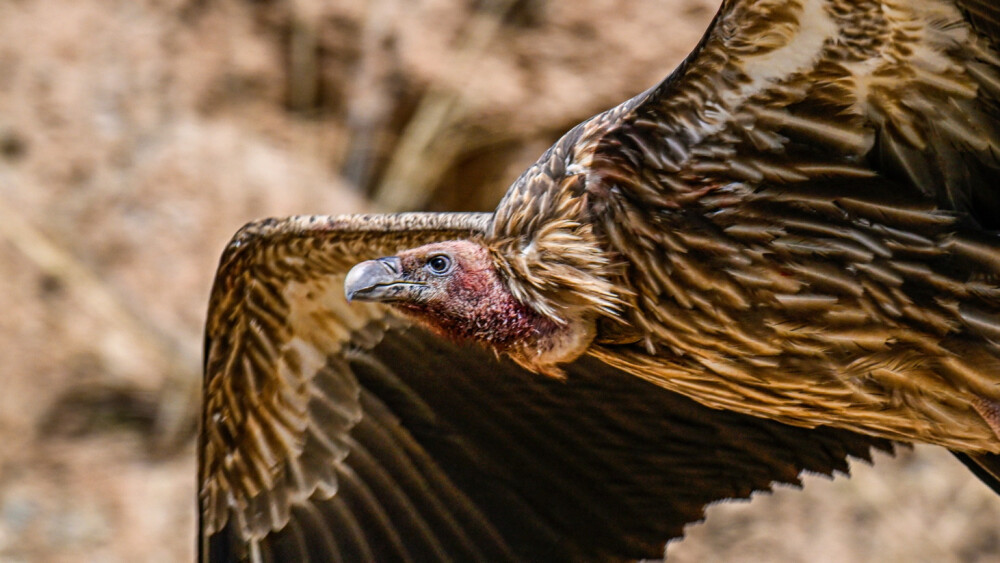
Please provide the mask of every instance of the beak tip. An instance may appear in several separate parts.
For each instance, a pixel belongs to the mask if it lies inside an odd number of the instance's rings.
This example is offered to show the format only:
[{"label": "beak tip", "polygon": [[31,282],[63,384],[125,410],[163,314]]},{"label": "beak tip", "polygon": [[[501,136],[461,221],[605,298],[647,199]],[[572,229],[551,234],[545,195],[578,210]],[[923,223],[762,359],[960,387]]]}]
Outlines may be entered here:
[{"label": "beak tip", "polygon": [[344,292],[346,300],[349,302],[353,301],[359,290],[364,284],[363,278],[368,270],[368,262],[363,262],[353,266],[344,279]]},{"label": "beak tip", "polygon": [[398,288],[390,287],[399,282],[400,267],[398,257],[388,257],[374,260],[370,260],[359,263],[350,269],[344,279],[344,294],[348,303],[355,301],[377,301],[386,302],[392,300],[398,293]]}]

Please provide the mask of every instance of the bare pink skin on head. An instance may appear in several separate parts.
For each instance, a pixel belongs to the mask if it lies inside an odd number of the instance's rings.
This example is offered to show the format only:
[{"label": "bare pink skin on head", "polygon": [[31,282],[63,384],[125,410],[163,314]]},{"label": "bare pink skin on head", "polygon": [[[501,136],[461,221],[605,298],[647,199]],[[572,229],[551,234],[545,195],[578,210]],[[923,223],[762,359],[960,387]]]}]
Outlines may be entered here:
[{"label": "bare pink skin on head", "polygon": [[390,305],[441,336],[458,341],[476,341],[508,357],[529,370],[553,376],[563,375],[558,365],[574,360],[586,351],[596,335],[596,321],[588,314],[568,314],[565,319],[555,320],[516,298],[501,276],[496,257],[491,250],[477,242],[457,240],[431,244],[355,265],[345,277],[345,294],[348,299],[379,302]]},{"label": "bare pink skin on head", "polygon": [[[488,345],[498,352],[510,352],[512,347],[519,347],[526,343],[537,343],[558,330],[556,323],[516,300],[501,280],[488,250],[479,244],[467,241],[450,241],[417,248],[399,254],[403,271],[415,276],[423,275],[428,285],[420,300],[401,302],[394,305],[444,337],[459,340],[475,340]],[[447,275],[436,276],[426,271],[426,263],[431,257],[445,255],[451,262],[451,270]]]}]

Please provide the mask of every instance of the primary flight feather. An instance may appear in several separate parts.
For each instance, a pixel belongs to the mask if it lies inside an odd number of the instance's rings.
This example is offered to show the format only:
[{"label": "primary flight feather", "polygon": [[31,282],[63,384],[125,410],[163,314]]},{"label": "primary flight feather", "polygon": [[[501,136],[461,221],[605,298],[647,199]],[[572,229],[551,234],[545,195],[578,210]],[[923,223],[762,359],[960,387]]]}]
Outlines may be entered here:
[{"label": "primary flight feather", "polygon": [[1000,7],[976,0],[725,1],[697,50],[662,84],[572,129],[519,178],[492,214],[421,214],[293,218],[252,223],[238,233],[223,255],[211,301],[206,336],[206,389],[200,469],[203,558],[265,560],[293,554],[323,559],[345,557],[620,559],[650,557],[708,502],[795,479],[802,468],[828,472],[887,439],[934,443],[952,449],[995,489],[1000,465],[1000,115]]}]

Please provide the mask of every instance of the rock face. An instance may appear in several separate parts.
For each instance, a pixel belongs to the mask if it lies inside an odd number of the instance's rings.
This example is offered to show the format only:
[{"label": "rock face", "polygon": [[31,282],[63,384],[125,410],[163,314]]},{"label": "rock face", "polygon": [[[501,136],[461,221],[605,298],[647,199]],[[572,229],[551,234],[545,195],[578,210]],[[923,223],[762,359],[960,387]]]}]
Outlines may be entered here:
[{"label": "rock face", "polygon": [[[491,209],[512,179],[559,135],[578,121],[627,98],[661,79],[696,42],[716,7],[711,0],[466,1],[444,0],[295,1],[181,0],[107,3],[94,0],[33,0],[0,3],[0,280],[0,339],[5,354],[0,374],[0,560],[191,560],[194,550],[194,433],[204,308],[219,252],[238,226],[254,218],[297,213],[342,213],[370,208]],[[670,545],[671,560],[812,560],[818,551],[837,561],[877,559],[972,561],[1000,552],[1000,502],[940,450],[920,449],[833,483],[807,480],[806,490],[709,510],[709,524],[692,528],[689,540]]]}]

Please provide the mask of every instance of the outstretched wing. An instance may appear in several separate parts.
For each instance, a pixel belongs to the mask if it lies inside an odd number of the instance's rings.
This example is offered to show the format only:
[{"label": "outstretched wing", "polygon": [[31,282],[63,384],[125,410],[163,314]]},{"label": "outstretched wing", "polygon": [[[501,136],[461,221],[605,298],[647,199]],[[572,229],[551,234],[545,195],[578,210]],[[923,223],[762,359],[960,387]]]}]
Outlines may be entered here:
[{"label": "outstretched wing", "polygon": [[681,535],[684,524],[703,518],[703,506],[720,498],[744,498],[777,482],[797,483],[800,471],[847,471],[847,456],[868,458],[870,446],[891,449],[887,442],[833,429],[806,430],[737,414],[711,410],[586,357],[568,367],[566,382],[534,375],[481,349],[448,342],[388,316],[382,309],[344,303],[340,279],[354,262],[439,238],[475,236],[488,225],[488,215],[408,215],[385,218],[302,218],[253,224],[236,236],[223,258],[209,310],[201,465],[201,561],[547,560],[618,560],[662,556],[665,541]]},{"label": "outstretched wing", "polygon": [[362,417],[359,386],[344,366],[345,345],[364,336],[376,342],[389,317],[386,308],[376,305],[347,306],[343,293],[343,277],[354,263],[425,243],[474,236],[484,230],[491,219],[490,214],[434,214],[408,213],[395,215],[307,216],[250,223],[235,235],[222,256],[210,301],[206,331],[204,397],[199,468],[202,533],[208,536],[227,528],[246,541],[257,540],[288,524],[290,508],[315,494],[330,495],[338,488],[333,464],[349,454],[344,436]]},{"label": "outstretched wing", "polygon": [[[962,450],[997,451],[996,434],[972,406],[976,396],[997,402],[996,374],[1000,364],[1000,239],[988,229],[1000,228],[1000,57],[997,50],[1000,4],[975,0],[726,0],[698,49],[662,84],[578,127],[551,154],[567,154],[566,174],[576,173],[573,196],[583,194],[597,229],[628,266],[626,285],[636,299],[627,322],[640,333],[629,344],[595,352],[611,363],[712,405],[805,425],[837,424],[898,439],[919,439]],[[532,182],[522,179],[507,202],[532,199]]]}]

